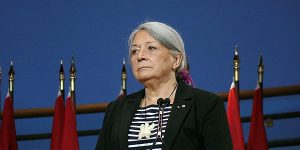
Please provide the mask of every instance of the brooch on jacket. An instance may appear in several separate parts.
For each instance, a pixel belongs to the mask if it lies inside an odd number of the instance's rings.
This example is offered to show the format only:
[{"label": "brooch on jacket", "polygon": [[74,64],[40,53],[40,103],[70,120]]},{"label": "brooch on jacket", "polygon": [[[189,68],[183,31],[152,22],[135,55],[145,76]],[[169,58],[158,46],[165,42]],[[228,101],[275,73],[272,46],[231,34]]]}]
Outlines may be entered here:
[{"label": "brooch on jacket", "polygon": [[141,124],[140,126],[140,130],[138,135],[138,139],[141,139],[145,137],[146,139],[150,139],[151,131],[152,130],[154,129],[155,125],[153,122],[150,126],[148,122],[144,123],[146,124]]}]

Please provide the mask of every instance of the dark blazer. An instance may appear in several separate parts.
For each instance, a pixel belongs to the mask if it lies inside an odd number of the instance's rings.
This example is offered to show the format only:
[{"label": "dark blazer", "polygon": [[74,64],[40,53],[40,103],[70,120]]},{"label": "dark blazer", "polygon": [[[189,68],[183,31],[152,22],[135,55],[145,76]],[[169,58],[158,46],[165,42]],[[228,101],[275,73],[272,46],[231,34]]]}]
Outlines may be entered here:
[{"label": "dark blazer", "polygon": [[[178,84],[178,88],[176,92],[175,98],[164,136],[164,140],[169,150],[183,150],[187,149],[192,150],[232,150],[232,144],[227,119],[223,101],[217,96],[211,93],[199,89],[193,88],[180,81]],[[136,111],[137,110],[144,95],[145,91],[142,90],[127,96],[123,99],[115,101],[109,104],[106,110],[101,132],[96,146],[96,150],[124,150],[128,149],[128,137],[129,127]]]}]

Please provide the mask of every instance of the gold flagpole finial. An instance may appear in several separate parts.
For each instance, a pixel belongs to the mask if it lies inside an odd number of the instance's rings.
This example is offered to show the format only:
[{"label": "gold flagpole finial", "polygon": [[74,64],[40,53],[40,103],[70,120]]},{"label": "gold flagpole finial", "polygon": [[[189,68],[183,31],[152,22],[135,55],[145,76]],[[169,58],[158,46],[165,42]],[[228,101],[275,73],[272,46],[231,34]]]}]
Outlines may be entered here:
[{"label": "gold flagpole finial", "polygon": [[59,85],[60,91],[64,98],[64,86],[65,78],[63,66],[63,62],[62,57],[60,63],[59,77],[59,81],[60,87]]},{"label": "gold flagpole finial", "polygon": [[263,58],[262,54],[260,54],[259,62],[258,67],[258,81],[262,89],[263,79],[264,69]]},{"label": "gold flagpole finial", "polygon": [[240,80],[239,78],[240,74],[239,76],[240,62],[238,52],[238,46],[236,43],[235,48],[235,52],[233,60],[234,66],[233,65],[234,71],[234,81],[237,91],[239,97],[239,80]]},{"label": "gold flagpole finial", "polygon": [[12,98],[13,101],[13,97],[14,85],[15,72],[14,69],[13,62],[11,59],[11,64],[10,69],[8,74],[9,80],[9,93]]},{"label": "gold flagpole finial", "polygon": [[238,52],[238,47],[236,43],[235,49],[235,53],[233,61],[234,63],[234,81],[237,82],[239,81],[239,76],[240,62]]},{"label": "gold flagpole finial", "polygon": [[122,89],[125,95],[127,94],[126,91],[126,85],[127,75],[125,63],[125,58],[123,58],[122,73],[121,77],[122,83]]},{"label": "gold flagpole finial", "polygon": [[70,70],[70,86],[71,96],[74,101],[75,104],[75,86],[76,72],[74,57],[75,56],[72,56],[72,60]]},{"label": "gold flagpole finial", "polygon": [[2,69],[0,65],[0,84],[2,80]]}]

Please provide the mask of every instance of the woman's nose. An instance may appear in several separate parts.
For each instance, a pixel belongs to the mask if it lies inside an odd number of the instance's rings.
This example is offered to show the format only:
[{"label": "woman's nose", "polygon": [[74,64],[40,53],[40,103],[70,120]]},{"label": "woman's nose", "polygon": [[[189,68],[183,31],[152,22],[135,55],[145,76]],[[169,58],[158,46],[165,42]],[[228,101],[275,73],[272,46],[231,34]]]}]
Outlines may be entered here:
[{"label": "woman's nose", "polygon": [[139,62],[145,60],[147,60],[147,54],[146,50],[142,48],[139,52],[138,55],[138,60]]}]

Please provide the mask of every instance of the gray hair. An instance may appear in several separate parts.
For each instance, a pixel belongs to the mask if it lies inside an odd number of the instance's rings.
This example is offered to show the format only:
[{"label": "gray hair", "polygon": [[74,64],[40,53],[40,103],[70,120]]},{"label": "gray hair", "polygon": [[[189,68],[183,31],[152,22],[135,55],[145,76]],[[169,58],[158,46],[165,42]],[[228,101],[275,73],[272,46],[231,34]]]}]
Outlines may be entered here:
[{"label": "gray hair", "polygon": [[184,43],[181,37],[177,31],[171,27],[163,23],[157,22],[145,22],[137,27],[134,31],[130,34],[128,42],[129,48],[129,53],[132,46],[132,43],[137,32],[142,31],[142,30],[147,32],[156,40],[161,44],[167,48],[171,50],[172,55],[177,55],[175,54],[181,53],[182,57],[182,60],[179,67],[175,70],[176,74],[182,71],[187,69],[187,60],[184,47]]}]

